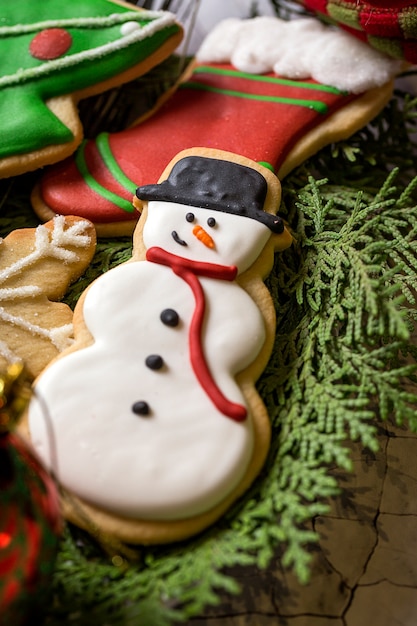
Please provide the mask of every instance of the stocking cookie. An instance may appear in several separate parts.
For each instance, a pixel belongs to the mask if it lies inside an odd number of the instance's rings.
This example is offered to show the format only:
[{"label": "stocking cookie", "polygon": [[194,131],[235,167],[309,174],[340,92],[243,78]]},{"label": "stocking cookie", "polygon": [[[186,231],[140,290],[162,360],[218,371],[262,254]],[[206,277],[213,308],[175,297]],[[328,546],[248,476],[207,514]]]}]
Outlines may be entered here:
[{"label": "stocking cookie", "polygon": [[[33,194],[32,201],[36,212],[44,221],[55,213],[66,214],[74,211],[94,222],[99,235],[127,234],[133,230],[138,217],[130,202],[136,186],[155,183],[165,164],[181,150],[201,146],[230,151],[260,162],[268,162],[280,178],[328,143],[346,138],[364,125],[382,109],[393,92],[391,78],[398,69],[398,62],[388,59],[352,37],[340,32],[331,32],[314,19],[286,22],[277,18],[256,18],[252,20],[227,20],[214,29],[202,45],[196,61],[186,73],[179,87],[164,105],[130,129],[111,134],[101,133],[95,140],[84,143],[72,158],[47,170]],[[308,62],[313,56],[314,64]]]},{"label": "stocking cookie", "polygon": [[71,154],[82,141],[82,129],[76,106],[79,100],[123,83],[143,74],[170,54],[178,44],[183,32],[171,13],[145,11],[118,0],[75,0],[65,3],[48,0],[35,3],[25,0],[3,3],[1,15],[0,44],[2,51],[2,75],[0,79],[0,177],[14,176],[60,160]]},{"label": "stocking cookie", "polygon": [[71,282],[80,276],[92,259],[95,249],[95,230],[92,224],[80,218],[58,216],[51,221],[38,227],[14,230],[0,243],[0,366],[4,369],[7,364],[19,360],[24,362],[29,376],[34,377],[61,351],[72,344],[72,310],[66,304],[59,302]]},{"label": "stocking cookie", "polygon": [[68,518],[88,530],[95,529],[123,541],[137,543],[169,542],[188,537],[213,523],[248,488],[261,469],[268,450],[270,433],[268,414],[254,386],[270,357],[275,331],[274,307],[263,280],[272,267],[273,252],[290,246],[291,236],[276,213],[280,198],[280,182],[270,170],[244,157],[218,150],[198,149],[182,152],[169,164],[157,184],[138,187],[137,197],[146,204],[135,233],[133,258],[96,279],[84,293],[74,312],[75,344],[57,358],[37,379],[28,417],[30,439],[47,466],[54,472],[66,493],[63,504]]}]

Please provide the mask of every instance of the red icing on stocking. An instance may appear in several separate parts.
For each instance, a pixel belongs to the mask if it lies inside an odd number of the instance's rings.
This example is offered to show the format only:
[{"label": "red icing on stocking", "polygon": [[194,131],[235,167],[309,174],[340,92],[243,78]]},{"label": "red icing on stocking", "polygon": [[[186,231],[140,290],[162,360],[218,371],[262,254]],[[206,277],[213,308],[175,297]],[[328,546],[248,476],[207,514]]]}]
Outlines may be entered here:
[{"label": "red icing on stocking", "polygon": [[356,97],[318,83],[312,80],[296,81],[282,79],[272,73],[260,77],[236,71],[230,64],[207,64],[197,66],[193,74],[157,112],[135,127],[111,135],[101,134],[95,141],[89,141],[77,151],[76,159],[71,158],[49,169],[41,181],[41,193],[44,203],[55,212],[62,214],[78,214],[97,223],[137,220],[137,214],[132,211],[131,200],[137,186],[156,183],[167,163],[178,153],[184,149],[200,146],[230,151],[260,162],[268,162],[278,173],[290,151],[298,140]]}]

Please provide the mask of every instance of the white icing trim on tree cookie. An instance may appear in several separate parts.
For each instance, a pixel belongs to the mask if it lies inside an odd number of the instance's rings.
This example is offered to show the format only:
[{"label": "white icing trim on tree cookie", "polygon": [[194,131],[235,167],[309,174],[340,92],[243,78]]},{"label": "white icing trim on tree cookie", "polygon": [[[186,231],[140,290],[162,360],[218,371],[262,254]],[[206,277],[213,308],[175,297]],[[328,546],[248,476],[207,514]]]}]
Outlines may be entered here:
[{"label": "white icing trim on tree cookie", "polygon": [[219,23],[207,36],[197,53],[198,61],[204,63],[230,63],[240,71],[258,74],[272,71],[281,76],[292,79],[303,79],[312,78],[321,84],[327,84],[352,93],[360,93],[387,83],[401,70],[402,62],[390,58],[345,32],[324,25],[314,18],[303,18],[287,21],[278,18],[265,16],[246,20],[231,18]]},{"label": "white icing trim on tree cookie", "polygon": [[0,77],[0,88],[15,86],[23,82],[39,78],[52,72],[77,65],[82,62],[98,60],[102,57],[111,53],[128,47],[153,35],[163,28],[175,24],[175,16],[171,13],[162,11],[152,12],[147,12],[143,15],[139,12],[131,12],[116,14],[106,17],[77,19],[51,20],[25,26],[21,25],[0,28],[0,36],[7,36],[51,28],[76,26],[97,27],[137,22],[151,19],[150,23],[135,29],[129,29],[127,33],[121,32],[121,38],[116,41],[110,42],[98,47],[48,61],[34,68],[20,69],[14,74]]},{"label": "white icing trim on tree cookie", "polygon": [[75,27],[80,28],[84,27],[93,28],[101,28],[125,23],[127,21],[139,21],[154,20],[165,15],[174,16],[168,12],[158,11],[147,11],[143,13],[136,11],[130,11],[122,13],[115,13],[108,16],[69,18],[50,20],[45,20],[28,24],[18,24],[11,26],[4,26],[0,27],[0,36],[12,36],[30,33],[52,28],[66,28]]}]

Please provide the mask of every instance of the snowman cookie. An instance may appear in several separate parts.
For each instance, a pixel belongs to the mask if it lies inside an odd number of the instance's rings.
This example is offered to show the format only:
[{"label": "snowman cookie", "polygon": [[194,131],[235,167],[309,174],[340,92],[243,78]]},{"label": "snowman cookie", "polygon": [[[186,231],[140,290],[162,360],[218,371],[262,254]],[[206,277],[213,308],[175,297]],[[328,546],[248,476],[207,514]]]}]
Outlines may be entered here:
[{"label": "snowman cookie", "polygon": [[193,149],[177,154],[156,184],[138,187],[136,205],[145,205],[135,233],[133,258],[93,281],[81,298],[74,312],[75,344],[61,355],[37,379],[28,414],[29,436],[39,455],[60,481],[65,494],[63,500],[67,518],[88,530],[99,529],[103,534],[126,542],[147,544],[174,541],[193,535],[217,520],[248,488],[262,468],[269,446],[270,430],[268,414],[254,386],[269,358],[275,334],[274,306],[263,281],[272,267],[274,251],[287,248],[293,240],[277,212],[280,199],[280,182],[268,168],[232,153],[207,149]]}]

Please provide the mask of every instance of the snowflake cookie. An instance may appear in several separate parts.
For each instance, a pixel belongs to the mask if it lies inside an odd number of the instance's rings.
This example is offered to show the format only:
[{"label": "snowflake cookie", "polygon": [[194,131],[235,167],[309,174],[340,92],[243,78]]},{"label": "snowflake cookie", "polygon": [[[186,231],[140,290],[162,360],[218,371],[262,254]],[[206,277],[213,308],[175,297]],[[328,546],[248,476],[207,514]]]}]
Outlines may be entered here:
[{"label": "snowflake cookie", "polygon": [[95,229],[91,223],[80,218],[57,216],[52,220],[35,228],[16,229],[0,242],[0,366],[4,367],[8,363],[23,359],[30,377],[35,377],[57,354],[70,345],[72,338],[72,310],[66,304],[58,302],[63,296],[70,283],[80,276],[92,259],[95,249]]}]

